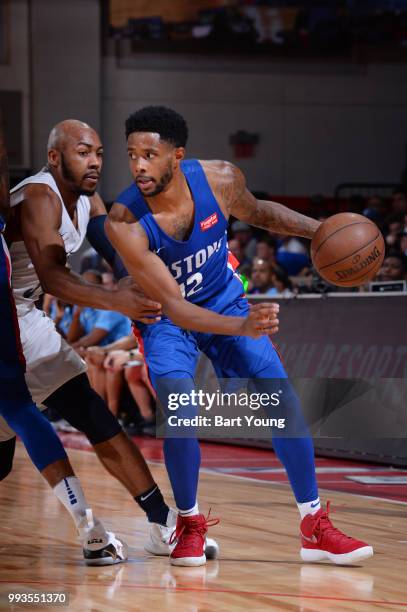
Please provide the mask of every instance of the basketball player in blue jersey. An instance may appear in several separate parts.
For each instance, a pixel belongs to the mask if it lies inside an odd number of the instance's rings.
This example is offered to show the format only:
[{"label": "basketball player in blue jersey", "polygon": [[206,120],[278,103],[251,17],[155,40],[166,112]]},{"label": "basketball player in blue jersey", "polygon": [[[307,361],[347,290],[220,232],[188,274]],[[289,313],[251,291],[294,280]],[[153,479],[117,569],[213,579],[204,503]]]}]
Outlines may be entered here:
[{"label": "basketball player in blue jersey", "polygon": [[[90,565],[108,565],[124,561],[127,557],[127,546],[112,533],[105,530],[101,522],[93,516],[78,480],[60,441],[49,422],[39,411],[32,399],[24,378],[25,363],[20,338],[16,309],[10,285],[11,267],[8,251],[3,235],[5,221],[9,214],[8,166],[5,145],[0,121],[0,336],[0,414],[14,431],[20,436],[33,463],[49,484],[55,494],[71,515],[76,525],[83,548],[85,562]],[[14,453],[15,437],[0,446],[0,480],[6,477],[11,469],[11,461]]]},{"label": "basketball player in blue jersey", "polygon": [[[219,378],[235,378],[252,379],[260,388],[267,379],[285,380],[280,406],[286,415],[301,424],[301,408],[276,351],[266,334],[274,333],[278,329],[277,306],[258,305],[251,308],[243,294],[242,284],[229,265],[226,232],[230,215],[252,225],[277,233],[311,238],[320,223],[276,203],[257,200],[247,189],[244,177],[240,170],[228,162],[184,160],[188,130],[184,119],[173,110],[163,107],[146,107],[132,114],[126,121],[127,150],[134,183],[120,195],[111,210],[106,226],[107,235],[121,256],[128,271],[148,296],[161,303],[165,317],[150,326],[138,325],[152,382],[160,396],[160,381],[165,380],[165,387],[190,391],[194,389],[194,374],[200,350],[209,357]],[[326,510],[321,507],[316,482],[312,441],[304,425],[300,437],[274,436],[273,445],[276,453],[286,470],[297,502],[301,519],[301,556],[304,561],[328,560],[337,564],[358,562],[373,555],[373,549],[365,543],[347,536],[333,526]],[[164,442],[165,460],[179,513],[176,534],[176,545],[170,556],[171,563],[177,565],[199,565],[205,563],[204,544],[207,522],[198,509],[196,499],[200,461],[198,440],[189,438],[167,438]],[[257,328],[248,330],[248,313],[257,318]]]}]

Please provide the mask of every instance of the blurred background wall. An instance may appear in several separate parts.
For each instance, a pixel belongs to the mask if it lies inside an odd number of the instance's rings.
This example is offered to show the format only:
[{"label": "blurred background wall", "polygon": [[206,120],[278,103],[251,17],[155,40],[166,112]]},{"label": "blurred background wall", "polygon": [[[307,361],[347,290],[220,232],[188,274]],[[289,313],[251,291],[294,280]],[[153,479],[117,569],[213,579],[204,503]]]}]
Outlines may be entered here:
[{"label": "blurred background wall", "polygon": [[188,69],[144,69],[141,64],[136,69],[118,68],[113,57],[107,57],[104,62],[103,111],[103,130],[106,147],[106,171],[104,177],[104,191],[110,199],[128,180],[123,132],[123,120],[133,110],[143,105],[161,103],[175,108],[187,117],[191,133],[188,155],[204,158],[236,161],[228,137],[240,129],[259,134],[260,140],[255,157],[237,161],[245,172],[252,189],[280,194],[295,195],[321,192],[332,194],[337,184],[346,181],[397,182],[400,176],[406,133],[407,78],[404,65],[334,66],[296,64],[273,66],[265,71],[263,66],[245,66],[241,72],[200,70]]},{"label": "blurred background wall", "polygon": [[[7,139],[10,152],[19,149],[20,144],[16,140],[16,134],[22,124],[21,155],[17,155],[17,162],[10,159],[12,170],[38,168],[46,161],[46,145],[48,134],[53,125],[59,121],[70,117],[81,118],[100,130],[101,102],[100,5],[97,0],[74,0],[70,2],[56,2],[52,0],[2,0],[2,34],[8,41],[6,56],[0,63],[0,105],[6,118]],[[15,113],[15,99],[10,97],[11,93],[21,96],[21,116]]]},{"label": "blurred background wall", "polygon": [[[191,134],[188,155],[204,158],[224,158],[238,163],[246,173],[251,189],[280,195],[332,194],[337,184],[346,181],[398,183],[403,168],[406,133],[407,82],[405,62],[346,61],[340,56],[325,62],[323,56],[285,60],[268,56],[228,57],[162,53],[132,49],[134,36],[117,36],[117,24],[124,23],[130,7],[139,7],[141,14],[147,10],[144,2],[77,0],[58,2],[51,0],[2,0],[2,32],[9,42],[5,60],[0,65],[0,105],[11,109],[15,127],[7,126],[13,170],[37,168],[43,163],[48,132],[57,121],[74,116],[88,122],[101,132],[106,151],[102,193],[110,201],[129,181],[123,132],[123,121],[131,111],[145,104],[167,104],[182,112],[190,124]],[[240,129],[259,136],[253,157],[237,159],[228,139]],[[208,7],[223,2],[207,0]]]}]

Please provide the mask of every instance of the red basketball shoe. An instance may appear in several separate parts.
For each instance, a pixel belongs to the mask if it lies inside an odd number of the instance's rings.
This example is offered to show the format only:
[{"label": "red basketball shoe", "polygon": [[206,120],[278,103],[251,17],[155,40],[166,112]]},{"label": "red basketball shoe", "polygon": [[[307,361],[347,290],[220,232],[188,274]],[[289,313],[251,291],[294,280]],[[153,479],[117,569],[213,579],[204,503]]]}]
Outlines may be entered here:
[{"label": "red basketball shoe", "polygon": [[300,552],[302,560],[308,562],[323,561],[327,560],[338,565],[343,565],[355,563],[373,556],[373,548],[365,543],[348,536],[343,533],[334,527],[329,517],[329,511],[330,503],[328,500],[326,510],[321,509],[314,515],[309,514],[304,517],[300,525],[302,547]]},{"label": "red basketball shoe", "polygon": [[170,563],[173,565],[186,566],[198,566],[206,564],[205,545],[206,534],[209,527],[219,523],[219,519],[210,519],[202,514],[184,517],[178,514],[176,528],[171,537],[170,544],[177,542],[170,555]]}]

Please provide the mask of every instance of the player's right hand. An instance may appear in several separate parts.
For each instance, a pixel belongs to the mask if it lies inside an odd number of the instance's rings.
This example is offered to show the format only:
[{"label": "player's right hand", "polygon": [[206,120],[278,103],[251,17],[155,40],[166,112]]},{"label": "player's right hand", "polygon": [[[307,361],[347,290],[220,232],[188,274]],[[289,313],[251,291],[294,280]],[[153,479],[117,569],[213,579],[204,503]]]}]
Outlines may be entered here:
[{"label": "player's right hand", "polygon": [[279,309],[279,305],[275,303],[259,303],[261,304],[251,305],[249,314],[244,321],[242,325],[242,331],[241,335],[248,336],[254,338],[258,338],[264,335],[271,335],[276,333],[279,328],[279,321],[278,317]]},{"label": "player's right hand", "polygon": [[136,320],[148,325],[154,323],[155,323],[161,319],[162,310],[160,304],[147,298],[134,284],[121,286],[114,293],[114,297],[115,309],[127,316],[132,320]]}]

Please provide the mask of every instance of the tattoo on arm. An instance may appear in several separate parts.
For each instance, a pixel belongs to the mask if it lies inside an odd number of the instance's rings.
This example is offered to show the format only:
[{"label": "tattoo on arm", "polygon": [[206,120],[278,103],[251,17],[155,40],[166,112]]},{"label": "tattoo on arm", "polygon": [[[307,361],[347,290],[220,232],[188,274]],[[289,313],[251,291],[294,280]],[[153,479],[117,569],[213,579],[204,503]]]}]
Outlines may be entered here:
[{"label": "tattoo on arm", "polygon": [[228,181],[226,181],[222,188],[222,198],[226,203],[229,214],[251,225],[277,233],[312,238],[320,223],[313,219],[288,208],[285,206],[276,202],[261,200],[257,200],[250,192],[247,188],[243,173],[237,167],[232,167],[233,170]]}]

